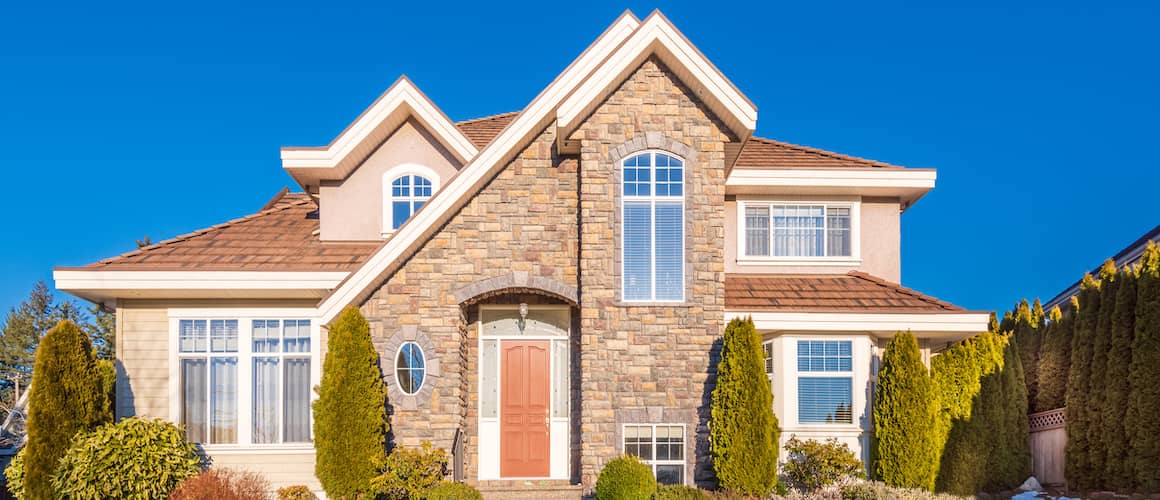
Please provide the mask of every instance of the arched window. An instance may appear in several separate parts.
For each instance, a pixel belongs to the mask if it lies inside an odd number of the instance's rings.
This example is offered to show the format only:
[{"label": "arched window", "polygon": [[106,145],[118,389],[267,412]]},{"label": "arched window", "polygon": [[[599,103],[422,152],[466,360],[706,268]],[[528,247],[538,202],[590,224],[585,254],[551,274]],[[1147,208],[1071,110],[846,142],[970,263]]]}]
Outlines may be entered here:
[{"label": "arched window", "polygon": [[390,185],[389,196],[390,230],[398,229],[410,216],[421,208],[433,194],[433,183],[429,178],[422,175],[408,173],[393,179]]},{"label": "arched window", "polygon": [[662,152],[651,151],[634,155],[622,161],[622,217],[621,222],[623,301],[684,301],[684,164],[681,159]]},{"label": "arched window", "polygon": [[400,347],[396,357],[395,368],[396,380],[401,391],[407,395],[413,395],[419,392],[423,384],[426,372],[424,353],[418,344],[414,342],[405,342]]}]

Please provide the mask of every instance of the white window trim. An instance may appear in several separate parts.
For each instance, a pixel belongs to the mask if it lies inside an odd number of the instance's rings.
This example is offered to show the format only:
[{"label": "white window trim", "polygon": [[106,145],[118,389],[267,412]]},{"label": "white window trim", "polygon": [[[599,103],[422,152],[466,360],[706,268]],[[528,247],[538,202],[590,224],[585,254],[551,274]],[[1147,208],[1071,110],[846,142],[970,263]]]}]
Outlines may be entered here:
[{"label": "white window trim", "polygon": [[[686,200],[688,189],[689,162],[684,158],[667,151],[651,149],[632,153],[619,160],[616,165],[619,170],[619,182],[615,189],[619,189],[620,209],[620,218],[617,230],[620,240],[620,285],[621,301],[627,303],[640,303],[675,304],[684,303],[686,298],[687,267],[685,243],[687,239]],[[679,198],[681,205],[681,297],[677,299],[656,299],[656,205],[658,201],[678,201],[678,196],[656,196],[655,154],[664,154],[682,162],[682,194]],[[625,251],[627,246],[624,239],[625,209],[626,201],[641,202],[649,202],[651,223],[650,238],[651,263],[650,299],[627,299],[626,293]],[[634,195],[630,197],[624,194],[624,161],[643,154],[650,154],[650,194],[646,196]]]},{"label": "white window trim", "polygon": [[[805,430],[809,428],[828,429],[854,429],[860,427],[854,406],[857,401],[857,388],[855,384],[857,372],[856,368],[859,360],[856,352],[857,342],[853,339],[808,336],[791,338],[792,346],[791,350],[793,362],[794,388],[796,399],[793,410],[796,424]],[[835,422],[831,423],[819,422],[803,422],[800,415],[801,397],[799,378],[848,378],[851,382],[851,422]],[[798,343],[803,342],[851,342],[851,370],[847,372],[843,371],[801,371],[798,366]]]},{"label": "white window trim", "polygon": [[[774,342],[776,340],[771,338],[762,341],[762,359],[763,369],[767,370],[766,373],[772,388],[777,368],[777,362]],[[767,359],[772,366],[767,368],[766,364]],[[765,357],[765,350],[768,349],[769,357]]]},{"label": "white window trim", "polygon": [[[179,322],[184,319],[225,320],[238,320],[238,350],[235,354],[238,360],[237,387],[238,400],[237,405],[237,443],[225,444],[204,444],[203,448],[210,452],[241,450],[313,450],[313,443],[252,443],[253,386],[253,320],[307,320],[311,322],[310,331],[311,387],[318,386],[320,379],[320,323],[315,309],[299,308],[253,308],[219,309],[171,308],[168,312],[169,333],[168,342],[169,375],[168,380],[169,410],[169,420],[176,424],[182,424],[182,412],[181,395]],[[318,398],[312,390],[311,403]],[[313,428],[311,424],[311,438],[313,441]],[[257,353],[258,357],[264,357],[262,353]]]},{"label": "white window trim", "polygon": [[[393,167],[382,174],[382,224],[381,233],[384,237],[392,234],[397,230],[392,228],[393,218],[393,205],[394,197],[392,196],[391,185],[394,180],[407,175],[416,175],[424,177],[431,182],[432,196],[427,198],[427,203],[431,200],[440,187],[440,180],[438,174],[431,168],[417,164],[406,163]],[[414,196],[409,196],[408,200],[413,200]]]},{"label": "white window trim", "polygon": [[[642,459],[640,460],[651,468],[655,479],[658,465],[680,465],[682,468],[682,480],[681,485],[689,485],[688,462],[688,438],[686,425],[681,423],[622,423],[620,445],[622,454],[627,454],[626,434],[625,430],[629,427],[651,427],[651,431],[654,460],[646,460]],[[656,460],[656,427],[680,427],[682,434],[682,438],[681,445],[683,460]]]},{"label": "white window trim", "polygon": [[[736,261],[740,265],[821,266],[856,266],[862,263],[860,247],[861,239],[861,201],[818,200],[757,199],[737,200],[736,225]],[[849,208],[851,215],[851,256],[750,256],[746,254],[746,221],[745,217],[746,207],[753,206],[790,206],[793,205],[821,205],[827,208]],[[774,230],[771,221],[769,229],[771,241]],[[772,241],[770,242],[770,252],[772,255]],[[828,236],[828,230],[824,232]]]},{"label": "white window trim", "polygon": [[[392,370],[399,389],[405,396],[414,396],[421,392],[424,386],[427,382],[427,373],[428,375],[426,353],[418,343],[414,341],[403,341],[396,350],[395,355],[392,359]],[[420,358],[422,361],[423,366],[421,370],[423,375],[420,385],[415,391],[409,392],[402,387],[398,375],[400,368],[398,368],[398,359],[402,352],[403,347],[408,345],[414,345],[419,351]],[[413,373],[417,370],[410,368],[409,371]]]}]

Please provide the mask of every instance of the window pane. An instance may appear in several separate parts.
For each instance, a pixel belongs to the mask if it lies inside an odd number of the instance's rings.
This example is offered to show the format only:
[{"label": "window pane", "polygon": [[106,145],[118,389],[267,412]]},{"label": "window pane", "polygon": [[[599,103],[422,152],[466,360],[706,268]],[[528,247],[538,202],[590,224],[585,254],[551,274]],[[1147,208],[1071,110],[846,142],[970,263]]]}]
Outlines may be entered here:
[{"label": "window pane", "polygon": [[767,375],[772,376],[773,372],[773,355],[772,342],[767,341],[763,343],[763,355],[765,366],[765,371]]},{"label": "window pane", "polygon": [[745,207],[745,223],[746,255],[751,256],[769,256],[769,228],[770,222],[769,207],[764,206],[762,207]]},{"label": "window pane", "polygon": [[669,464],[664,465],[656,465],[656,478],[658,483],[663,484],[684,484],[683,473],[684,465]]},{"label": "window pane", "polygon": [[238,348],[238,320],[210,320],[210,350],[213,352],[237,352]]},{"label": "window pane", "polygon": [[684,456],[683,451],[684,446],[683,437],[683,428],[678,426],[658,426],[656,432],[656,460],[683,460]]},{"label": "window pane", "polygon": [[283,322],[284,352],[291,353],[305,353],[310,352],[310,320],[287,320]]},{"label": "window pane", "polygon": [[774,233],[773,254],[777,256],[824,256],[823,244],[824,240],[824,207],[819,205],[815,206],[811,205],[805,206],[791,205],[787,206],[774,206],[773,211],[773,227]]},{"label": "window pane", "polygon": [[648,461],[653,460],[652,439],[652,428],[649,426],[627,426],[624,428],[625,436],[625,442],[624,446],[625,454],[635,455],[643,460]]},{"label": "window pane", "polygon": [[848,377],[835,377],[831,378],[813,377],[800,377],[798,381],[799,423],[852,423],[852,379]]},{"label": "window pane", "polygon": [[553,363],[554,380],[553,381],[553,417],[562,418],[569,417],[569,345],[567,341],[553,341],[552,344],[554,358]]},{"label": "window pane", "polygon": [[846,207],[827,208],[827,250],[826,254],[830,256],[852,256],[851,247],[851,227],[850,208]]},{"label": "window pane", "polygon": [[402,345],[396,360],[396,375],[400,390],[408,395],[417,393],[423,384],[425,372],[425,364],[422,352],[418,345],[413,342],[407,342]]},{"label": "window pane", "polygon": [[210,443],[236,443],[237,437],[237,358],[213,358],[211,364],[211,378],[210,385],[212,389],[210,415]]},{"label": "window pane", "polygon": [[208,336],[207,321],[203,320],[179,320],[179,336],[180,352],[206,352],[208,344]]},{"label": "window pane", "polygon": [[309,442],[311,425],[310,420],[311,413],[310,402],[311,391],[310,376],[310,360],[306,358],[286,358],[285,363],[285,392],[283,402],[283,408],[284,442]]},{"label": "window pane", "polygon": [[279,358],[267,357],[259,357],[253,359],[253,421],[252,438],[255,443],[278,443],[278,404],[279,390],[278,386],[279,366]]},{"label": "window pane", "polygon": [[192,442],[199,443],[206,443],[207,433],[207,361],[203,359],[182,359],[181,363],[182,409],[182,420],[186,428],[187,439]]},{"label": "window pane", "polygon": [[852,371],[852,341],[798,341],[798,370],[809,372],[847,372]]},{"label": "window pane", "polygon": [[279,348],[279,321],[275,320],[253,320],[253,352],[278,352]]},{"label": "window pane", "polygon": [[648,202],[624,202],[623,240],[624,300],[651,300],[652,265],[651,230],[651,208]]},{"label": "window pane", "polygon": [[392,201],[392,229],[398,229],[411,216],[411,202],[407,201]]},{"label": "window pane", "polygon": [[410,176],[404,176],[392,182],[392,197],[406,197],[410,196]]},{"label": "window pane", "polygon": [[682,300],[684,291],[683,282],[683,207],[681,202],[656,202],[656,282],[655,287],[657,300]]},{"label": "window pane", "polygon": [[420,176],[414,176],[414,196],[418,198],[426,198],[432,196],[432,184],[430,180]]},{"label": "window pane", "polygon": [[482,348],[481,373],[480,377],[481,383],[480,410],[482,418],[498,418],[498,385],[497,380],[498,358],[498,341],[492,340],[483,341]]}]

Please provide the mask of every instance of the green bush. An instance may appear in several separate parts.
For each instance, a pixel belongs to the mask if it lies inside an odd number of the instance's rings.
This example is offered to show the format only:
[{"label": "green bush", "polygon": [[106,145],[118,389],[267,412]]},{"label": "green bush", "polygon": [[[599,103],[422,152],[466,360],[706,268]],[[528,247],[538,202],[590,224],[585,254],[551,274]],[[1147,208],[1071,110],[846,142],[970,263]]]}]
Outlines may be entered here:
[{"label": "green bush", "polygon": [[863,464],[855,456],[846,444],[838,442],[836,438],[830,438],[823,443],[815,440],[798,440],[795,435],[786,443],[785,448],[787,455],[786,460],[782,465],[783,474],[792,487],[807,491],[813,491],[836,483],[847,478],[861,478],[865,476]]},{"label": "green bush", "polygon": [[862,482],[843,487],[841,491],[841,500],[958,500],[971,497],[962,497],[945,494],[938,494],[918,489],[908,489],[889,486],[880,482]]},{"label": "green bush", "polygon": [[330,498],[354,498],[371,491],[371,480],[381,471],[388,427],[385,410],[386,394],[379,365],[379,358],[371,341],[369,324],[356,307],[347,307],[330,328],[327,353],[324,361],[317,399],[314,403],[314,430],[316,454],[316,475]]},{"label": "green bush", "polygon": [[1107,446],[1103,423],[1105,409],[1106,376],[1115,304],[1119,282],[1117,268],[1112,260],[1108,259],[1101,268],[1100,306],[1096,322],[1096,328],[1092,343],[1092,354],[1089,383],[1088,407],[1085,416],[1088,448],[1087,453],[1090,487],[1102,489],[1105,485]]},{"label": "green bush", "polygon": [[1070,349],[1074,324],[1075,309],[1069,306],[1066,310],[1056,306],[1048,313],[1049,321],[1044,336],[1040,353],[1038,373],[1039,381],[1036,409],[1041,412],[1064,407],[1070,358]]},{"label": "green bush", "polygon": [[1026,300],[1021,301],[1015,312],[1015,319],[1014,334],[1019,346],[1019,355],[1021,364],[1024,368],[1024,373],[1029,407],[1033,407],[1036,402],[1039,384],[1037,369],[1042,341],[1044,321],[1042,306],[1039,300],[1035,299],[1033,305],[1029,306]]},{"label": "green bush", "polygon": [[989,473],[991,479],[987,486],[990,491],[1001,491],[1016,487],[1031,475],[1031,456],[1029,440],[1028,403],[1027,388],[1021,363],[1017,338],[1009,335],[1007,344],[1003,348],[1003,364],[998,378],[999,386],[993,389],[1000,392],[998,399],[1001,405],[997,412],[998,423],[994,426],[996,430],[992,447],[992,469]]},{"label": "green bush", "polygon": [[1092,485],[1089,453],[1088,430],[1088,414],[1093,345],[1096,334],[1100,304],[1100,283],[1089,275],[1085,275],[1082,282],[1078,301],[1080,308],[1076,317],[1076,326],[1073,336],[1069,376],[1066,397],[1066,405],[1067,435],[1065,473],[1071,486],[1081,489],[1088,489]]},{"label": "green bush", "polygon": [[1102,424],[1106,454],[1103,476],[1108,487],[1123,489],[1130,487],[1134,481],[1126,466],[1128,455],[1129,441],[1126,433],[1125,420],[1130,390],[1129,369],[1132,357],[1137,289],[1135,272],[1126,268],[1120,272],[1112,321],[1111,339],[1107,354],[1106,368],[1103,375],[1105,392]]},{"label": "green bush", "polygon": [[717,384],[712,394],[710,436],[710,449],[713,464],[719,484],[724,488],[755,496],[767,495],[773,491],[777,483],[777,469],[779,446],[779,432],[777,419],[773,412],[773,398],[769,382],[764,369],[760,338],[751,318],[732,320],[725,329],[721,359],[717,368]]},{"label": "green bush", "polygon": [[317,500],[317,496],[305,485],[294,485],[277,489],[278,500]]},{"label": "green bush", "polygon": [[6,479],[6,485],[9,492],[15,500],[23,500],[26,498],[24,494],[24,481],[25,467],[24,462],[25,448],[21,448],[6,468],[4,472]]},{"label": "green bush", "polygon": [[36,354],[28,410],[24,487],[29,498],[49,498],[53,496],[51,479],[59,461],[79,432],[88,431],[112,420],[111,407],[101,373],[97,366],[92,347],[87,337],[74,322],[65,320],[49,331],[41,341]]},{"label": "green bush", "polygon": [[875,478],[893,486],[923,488],[931,491],[934,487],[938,461],[935,428],[937,399],[931,379],[923,362],[916,339],[910,332],[899,332],[888,344],[878,378],[878,385],[875,392],[874,417],[875,440],[873,468]]},{"label": "green bush", "polygon": [[410,498],[422,498],[425,493],[443,480],[448,459],[444,449],[432,449],[431,443],[425,441],[420,449],[395,447],[385,460],[385,471],[371,480],[371,491],[383,498],[402,500]]},{"label": "green bush", "polygon": [[62,459],[52,479],[52,486],[60,497],[78,500],[109,498],[165,498],[185,479],[195,476],[201,471],[200,460],[193,445],[186,441],[183,430],[167,421],[129,418],[115,424],[108,424],[78,437]]},{"label": "green bush", "polygon": [[1150,241],[1140,261],[1136,308],[1135,333],[1132,344],[1132,361],[1129,369],[1130,389],[1125,426],[1130,444],[1127,470],[1133,472],[1135,486],[1145,491],[1160,492],[1160,443],[1160,384],[1160,248]]},{"label": "green bush", "polygon": [[185,480],[169,496],[169,500],[267,500],[270,486],[266,479],[254,472],[213,468],[204,471],[200,474]]},{"label": "green bush", "polygon": [[482,500],[482,494],[472,486],[462,483],[450,481],[441,481],[435,486],[428,490],[425,495],[425,500]]},{"label": "green bush", "polygon": [[652,497],[653,500],[710,500],[709,494],[695,487],[680,485],[659,485]]},{"label": "green bush", "polygon": [[595,499],[600,500],[649,500],[657,490],[657,484],[651,468],[632,455],[627,455],[612,460],[604,466],[600,473],[595,486]]}]

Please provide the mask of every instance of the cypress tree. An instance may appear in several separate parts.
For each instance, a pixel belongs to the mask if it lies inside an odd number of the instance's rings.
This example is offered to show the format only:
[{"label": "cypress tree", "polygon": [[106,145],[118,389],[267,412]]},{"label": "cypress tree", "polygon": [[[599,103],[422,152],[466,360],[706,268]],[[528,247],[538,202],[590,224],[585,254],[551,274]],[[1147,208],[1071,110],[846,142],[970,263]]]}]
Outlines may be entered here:
[{"label": "cypress tree", "polygon": [[1135,486],[1145,491],[1160,492],[1160,417],[1160,359],[1160,247],[1149,241],[1138,269],[1135,331],[1131,351],[1132,360],[1129,369],[1129,381],[1130,387],[1125,426],[1130,444],[1128,464],[1135,477]]},{"label": "cypress tree", "polygon": [[75,323],[66,320],[61,322],[44,336],[36,352],[31,389],[29,396],[24,486],[26,498],[45,499],[54,497],[51,479],[58,462],[68,449],[77,432],[89,431],[112,420],[105,379],[97,366],[94,351],[87,337]]},{"label": "cypress tree", "polygon": [[994,427],[996,440],[993,461],[998,469],[991,474],[992,481],[987,488],[992,491],[1004,490],[1016,487],[1031,474],[1031,457],[1029,439],[1028,404],[1027,385],[1021,363],[1018,339],[1012,335],[1008,335],[1002,352],[1003,360],[997,389],[1001,392],[995,397],[1002,405],[996,415],[998,424]]},{"label": "cypress tree", "polygon": [[1068,479],[1069,486],[1080,489],[1086,489],[1090,487],[1091,470],[1088,455],[1088,438],[1087,413],[1089,399],[1092,342],[1096,333],[1100,296],[1100,284],[1086,273],[1082,281],[1078,302],[1079,306],[1073,338],[1068,384],[1066,394],[1066,421],[1067,437],[1065,474]]},{"label": "cypress tree", "polygon": [[899,332],[888,344],[879,373],[874,408],[875,452],[873,467],[874,477],[892,486],[934,490],[938,461],[935,430],[937,403],[933,383],[922,361],[917,341],[912,334]]},{"label": "cypress tree", "polygon": [[1069,308],[1066,314],[1056,305],[1048,314],[1049,319],[1043,338],[1038,370],[1040,381],[1037,396],[1036,411],[1046,411],[1064,407],[1067,380],[1074,313]]},{"label": "cypress tree", "polygon": [[777,484],[777,468],[779,449],[779,425],[773,410],[773,397],[764,369],[760,337],[751,318],[741,319],[731,320],[725,330],[721,358],[717,370],[717,384],[712,394],[710,437],[710,449],[717,478],[721,487],[747,495],[764,496],[772,492]]},{"label": "cypress tree", "polygon": [[1019,349],[1018,353],[1021,363],[1024,368],[1024,375],[1026,382],[1026,391],[1028,398],[1027,406],[1033,408],[1038,389],[1037,370],[1028,368],[1037,368],[1038,363],[1043,312],[1039,300],[1035,299],[1033,308],[1024,300],[1017,306],[1014,315],[1014,331]]},{"label": "cypress tree", "polygon": [[385,457],[386,434],[388,429],[385,406],[386,392],[379,366],[379,357],[372,344],[369,325],[357,307],[349,306],[331,326],[317,399],[313,405],[316,457],[316,475],[329,497],[353,499],[369,493],[371,479],[377,475]]},{"label": "cypress tree", "polygon": [[1131,347],[1134,335],[1136,298],[1137,292],[1136,277],[1134,271],[1126,267],[1120,272],[1115,299],[1110,345],[1108,349],[1104,381],[1105,392],[1102,421],[1106,453],[1104,474],[1106,486],[1122,490],[1130,488],[1133,479],[1125,466],[1129,444],[1126,433],[1125,422],[1130,387],[1129,368],[1132,357]]},{"label": "cypress tree", "polygon": [[1118,271],[1113,261],[1109,258],[1100,269],[1101,280],[1099,309],[1095,335],[1092,341],[1092,353],[1089,384],[1089,409],[1086,416],[1088,439],[1088,457],[1092,482],[1089,487],[1100,488],[1105,486],[1104,480],[1105,464],[1108,449],[1104,433],[1103,418],[1106,408],[1105,401],[1106,391],[1105,387],[1107,364],[1118,284]]}]

